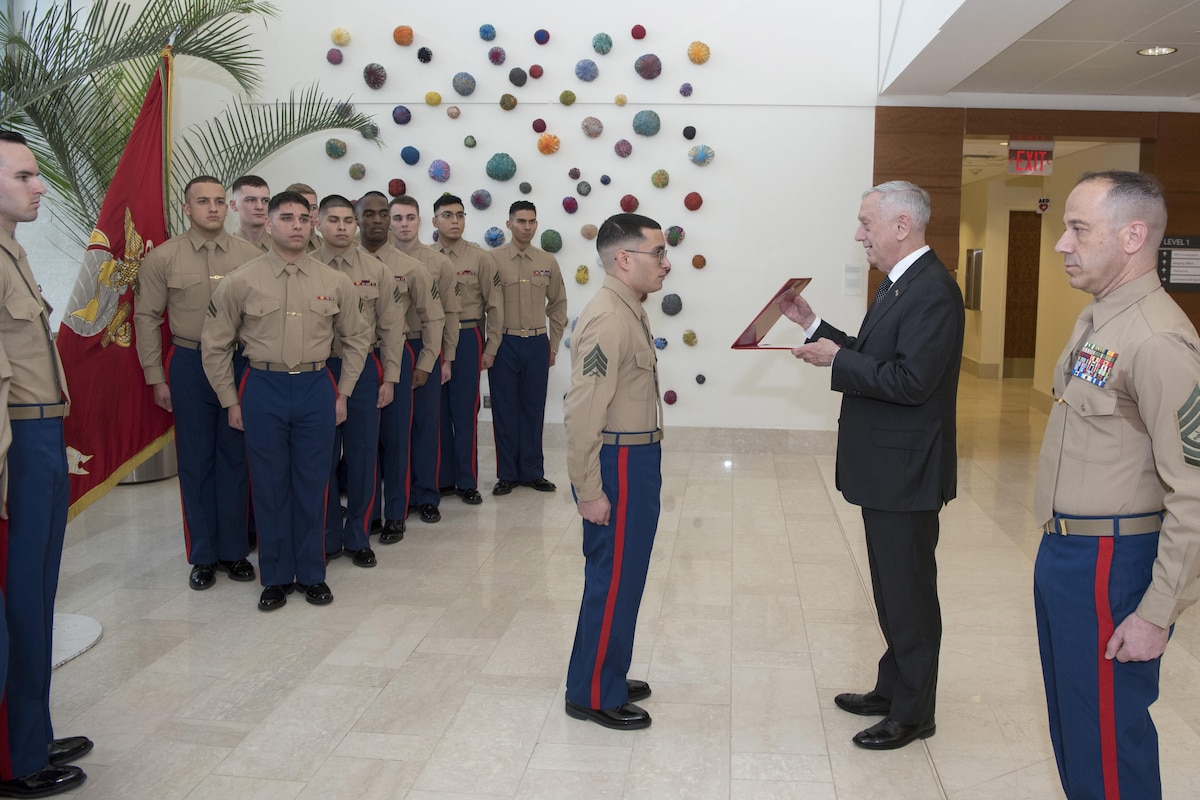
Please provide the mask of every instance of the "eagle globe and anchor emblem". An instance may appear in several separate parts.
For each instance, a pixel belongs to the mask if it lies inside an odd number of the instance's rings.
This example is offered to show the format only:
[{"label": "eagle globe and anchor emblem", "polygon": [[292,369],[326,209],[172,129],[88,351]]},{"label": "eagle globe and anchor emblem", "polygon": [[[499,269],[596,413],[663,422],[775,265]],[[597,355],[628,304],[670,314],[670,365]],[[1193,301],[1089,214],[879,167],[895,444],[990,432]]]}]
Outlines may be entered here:
[{"label": "eagle globe and anchor emblem", "polygon": [[124,255],[113,254],[107,234],[95,227],[91,233],[84,258],[84,270],[72,293],[64,323],[81,336],[89,337],[99,335],[102,348],[113,344],[127,348],[133,343],[132,303],[122,298],[128,286],[135,287],[141,262],[152,243],[147,243],[137,231],[131,213],[127,207],[124,217]]}]

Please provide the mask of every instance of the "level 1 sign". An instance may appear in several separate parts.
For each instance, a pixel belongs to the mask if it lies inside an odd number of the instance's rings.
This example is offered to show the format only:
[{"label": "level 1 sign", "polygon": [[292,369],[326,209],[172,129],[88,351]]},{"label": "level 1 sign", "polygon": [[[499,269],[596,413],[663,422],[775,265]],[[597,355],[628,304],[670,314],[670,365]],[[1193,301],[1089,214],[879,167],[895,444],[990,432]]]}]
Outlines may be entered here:
[{"label": "level 1 sign", "polygon": [[1166,236],[1163,240],[1158,252],[1158,271],[1161,284],[1169,291],[1200,291],[1200,236]]}]

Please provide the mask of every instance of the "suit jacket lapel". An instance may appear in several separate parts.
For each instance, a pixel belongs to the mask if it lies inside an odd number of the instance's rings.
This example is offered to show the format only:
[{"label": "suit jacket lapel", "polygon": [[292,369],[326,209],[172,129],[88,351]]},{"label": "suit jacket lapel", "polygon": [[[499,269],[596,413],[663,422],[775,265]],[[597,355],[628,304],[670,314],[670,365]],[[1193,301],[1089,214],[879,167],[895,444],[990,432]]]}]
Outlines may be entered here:
[{"label": "suit jacket lapel", "polygon": [[863,342],[877,323],[887,315],[917,276],[935,257],[934,252],[930,249],[908,268],[901,277],[879,303],[871,308],[864,319],[855,343],[855,350],[860,349]]}]

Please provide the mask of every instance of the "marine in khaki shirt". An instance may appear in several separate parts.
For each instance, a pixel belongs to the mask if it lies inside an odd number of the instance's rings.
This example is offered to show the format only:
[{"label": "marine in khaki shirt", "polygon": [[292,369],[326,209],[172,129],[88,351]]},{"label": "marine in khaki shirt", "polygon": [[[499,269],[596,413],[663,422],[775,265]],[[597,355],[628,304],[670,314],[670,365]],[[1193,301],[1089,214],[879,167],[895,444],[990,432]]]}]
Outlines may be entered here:
[{"label": "marine in khaki shirt", "polygon": [[139,295],[134,320],[137,337],[137,349],[147,385],[166,385],[160,330],[165,314],[169,314],[171,333],[193,349],[198,345],[212,294],[219,282],[230,272],[262,254],[255,245],[224,231],[224,190],[219,183],[202,181],[185,190],[184,214],[191,221],[188,230],[151,250],[140,265],[138,276]]},{"label": "marine in khaki shirt", "polygon": [[658,400],[655,353],[642,300],[660,289],[670,269],[663,232],[657,222],[637,214],[620,214],[606,220],[597,235],[597,248],[606,273],[604,284],[586,306],[573,333],[571,382],[564,405],[569,471],[581,517],[585,582],[566,683],[565,714],[620,730],[644,729],[652,723],[647,711],[631,702],[652,694],[646,682],[628,680],[638,611],[648,571],[661,507],[661,408]]},{"label": "marine in khaki shirt", "polygon": [[[7,522],[0,522],[0,559],[7,627],[0,625],[0,649],[7,662],[4,702],[8,735],[0,747],[4,793],[12,797],[71,791],[87,779],[82,769],[72,765],[56,766],[48,763],[48,753],[66,749],[78,740],[77,754],[89,750],[92,743],[84,737],[54,739],[50,703],[54,608],[69,502],[69,474],[64,442],[64,418],[70,406],[62,365],[49,325],[50,306],[44,301],[23,249],[15,240],[18,223],[36,221],[45,189],[36,159],[22,135],[5,129],[0,132],[0,347],[7,361],[7,381],[0,375],[0,400],[5,404],[0,423],[12,436],[3,460],[8,472]],[[3,397],[3,383],[8,382],[8,398]]]},{"label": "marine in khaki shirt", "polygon": [[[500,282],[495,263],[489,254],[477,246],[460,238],[452,242],[446,241],[448,237],[443,233],[435,250],[448,258],[452,266],[456,292],[460,305],[460,327],[478,325],[483,328],[485,341],[483,353],[484,369],[489,367],[499,345],[504,323]],[[438,213],[455,213],[452,209]]]},{"label": "marine in khaki shirt", "polygon": [[505,322],[504,335],[489,375],[489,382],[492,394],[498,480],[492,494],[504,495],[511,492],[514,485],[524,485],[542,491],[553,491],[557,487],[545,478],[542,440],[549,371],[554,365],[567,318],[567,299],[560,268],[554,256],[531,245],[538,226],[535,205],[528,201],[516,201],[510,207],[506,225],[512,233],[512,241],[491,253],[500,274]]},{"label": "marine in khaki shirt", "polygon": [[[393,198],[390,204],[392,243],[399,251],[417,260],[424,265],[432,283],[432,289],[443,306],[444,322],[441,351],[443,358],[442,383],[449,379],[450,371],[449,364],[454,360],[459,338],[461,314],[461,303],[457,290],[453,264],[447,257],[435,249],[420,242],[419,235],[421,219],[418,206],[407,204],[412,198]],[[414,377],[414,389],[418,385]]]},{"label": "marine in khaki shirt", "polygon": [[[380,389],[380,408],[390,402],[394,385],[399,381],[406,329],[402,294],[395,285],[396,281],[380,260],[356,247],[352,235],[357,226],[354,210],[346,198],[339,198],[345,205],[331,204],[327,198],[321,209],[323,231],[322,246],[313,255],[316,260],[349,276],[361,301],[362,314],[374,346],[379,347],[383,370],[383,383],[388,386],[385,402],[383,384]],[[342,358],[341,340],[334,339],[332,356]],[[345,244],[339,246],[344,235]]]},{"label": "marine in khaki shirt", "polygon": [[261,254],[269,251],[270,237],[266,234],[267,210],[271,195],[266,181],[257,175],[244,175],[234,180],[230,190],[229,209],[235,212],[238,225],[235,235],[256,247]]},{"label": "marine in khaki shirt", "polygon": [[[248,560],[247,517],[248,498],[245,444],[241,433],[230,428],[204,371],[199,351],[201,336],[213,290],[225,276],[260,255],[256,247],[224,231],[227,203],[224,187],[212,176],[197,176],[184,187],[183,213],[190,223],[187,231],[154,248],[144,259],[138,274],[139,295],[134,316],[138,352],[147,385],[151,386],[155,403],[173,416],[183,518],[185,552],[192,567],[188,582],[191,589],[204,590],[215,584],[217,570],[224,570],[233,580],[252,581],[256,573]],[[165,313],[173,335],[170,354],[164,362],[161,331]]]},{"label": "marine in khaki shirt", "polygon": [[1034,598],[1051,738],[1067,796],[1162,796],[1157,739],[1149,708],[1158,699],[1161,662],[1174,622],[1200,593],[1200,340],[1192,324],[1162,287],[1156,271],[1158,247],[1166,231],[1167,213],[1162,186],[1150,175],[1112,170],[1083,175],[1065,201],[1064,231],[1057,243],[1071,287],[1092,294],[1052,374],[1054,397],[1039,459],[1033,514],[1044,530],[1034,567]]},{"label": "marine in khaki shirt", "polygon": [[[299,253],[282,254],[273,247],[271,252],[250,262],[220,283],[212,298],[202,336],[202,350],[205,370],[223,407],[233,410],[239,403],[229,353],[237,339],[244,343],[244,355],[251,364],[270,364],[290,367],[324,361],[331,356],[335,336],[341,340],[343,367],[337,390],[337,423],[345,420],[346,402],[361,373],[372,337],[359,309],[359,299],[350,278],[318,262],[305,252],[308,237],[306,229]],[[285,359],[285,317],[297,315],[301,318],[299,356],[291,363]],[[288,299],[288,265],[295,265],[302,297]]]}]

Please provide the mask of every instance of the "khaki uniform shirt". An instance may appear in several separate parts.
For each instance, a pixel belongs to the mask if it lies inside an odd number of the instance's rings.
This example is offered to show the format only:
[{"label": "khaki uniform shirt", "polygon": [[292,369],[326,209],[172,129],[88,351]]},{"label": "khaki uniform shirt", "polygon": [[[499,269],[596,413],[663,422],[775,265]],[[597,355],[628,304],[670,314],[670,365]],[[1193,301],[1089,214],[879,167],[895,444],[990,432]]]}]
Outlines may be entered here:
[{"label": "khaki uniform shirt", "polygon": [[237,238],[247,243],[256,248],[259,252],[259,254],[264,254],[270,251],[269,243],[270,239],[268,234],[264,231],[263,235],[257,243],[239,234],[232,234]]},{"label": "khaki uniform shirt", "polygon": [[445,255],[429,246],[418,243],[407,254],[421,262],[425,267],[431,278],[436,295],[443,307],[445,317],[442,344],[442,354],[444,362],[451,362],[455,359],[461,319],[461,303],[454,274],[454,265]]},{"label": "khaki uniform shirt", "polygon": [[603,432],[651,432],[660,428],[661,412],[656,371],[656,356],[646,315],[639,297],[626,285],[611,275],[606,275],[603,286],[587,304],[577,323],[571,346],[572,361],[571,382],[564,404],[564,420],[567,438],[567,462],[569,477],[580,501],[595,501],[603,494],[599,457]]},{"label": "khaki uniform shirt", "polygon": [[[1034,511],[1039,525],[1050,520],[1054,512],[1084,516],[1115,516],[1165,511],[1151,583],[1137,609],[1138,616],[1167,628],[1200,594],[1200,447],[1200,343],[1193,325],[1161,286],[1157,275],[1150,271],[1086,306],[1056,367],[1053,391],[1055,397],[1040,455]],[[1111,364],[1104,387],[1080,377],[1070,377],[1077,360],[1078,347],[1090,322],[1093,330],[1085,340],[1109,352]]]},{"label": "khaki uniform shirt", "polygon": [[69,400],[65,374],[50,328],[49,317],[52,309],[42,296],[22,247],[4,231],[0,232],[0,339],[8,359],[12,375],[8,403],[13,405],[54,404]]},{"label": "khaki uniform shirt", "polygon": [[500,280],[496,265],[490,254],[471,243],[461,239],[449,246],[438,244],[437,249],[451,260],[461,308],[460,320],[477,320],[485,332],[484,354],[494,356],[499,347],[504,322]]},{"label": "khaki uniform shirt", "polygon": [[183,234],[173,237],[147,254],[138,271],[139,294],[134,315],[137,350],[147,385],[166,383],[163,365],[161,328],[164,312],[169,314],[170,328],[173,335],[199,342],[209,301],[218,282],[228,273],[260,255],[257,248],[244,240],[222,231],[212,242],[213,250],[206,247],[208,240],[193,228]]},{"label": "khaki uniform shirt", "polygon": [[499,271],[504,300],[504,323],[506,329],[529,330],[547,326],[550,349],[554,352],[558,351],[567,319],[567,301],[564,283],[558,263],[554,256],[531,245],[522,251],[512,241],[492,253]]},{"label": "khaki uniform shirt", "polygon": [[219,284],[210,302],[201,338],[202,361],[205,372],[222,406],[226,408],[239,403],[230,355],[235,339],[243,341],[245,357],[252,362],[284,363],[285,316],[299,315],[302,323],[301,363],[321,362],[331,357],[334,335],[342,340],[343,364],[337,393],[347,396],[351,395],[363,367],[371,342],[371,335],[359,309],[360,302],[349,277],[322,264],[305,253],[296,260],[301,298],[288,298],[286,264],[281,255],[273,250],[269,254],[256,258],[231,274]]},{"label": "khaki uniform shirt", "polygon": [[[406,330],[401,296],[394,286],[395,282],[384,265],[368,253],[351,245],[341,256],[334,256],[327,245],[312,255],[324,264],[347,275],[351,279],[360,300],[360,306],[371,344],[379,348],[383,369],[383,382],[395,383],[399,381]],[[340,339],[333,340],[332,355],[342,359],[343,349]]]},{"label": "khaki uniform shirt", "polygon": [[437,343],[442,341],[445,322],[445,312],[433,289],[434,285],[426,268],[421,262],[397,249],[389,241],[372,255],[381,260],[385,267],[392,275],[396,291],[400,294],[408,332],[420,332],[423,345],[421,352],[416,357],[414,367],[429,374],[432,370],[438,354]]}]

